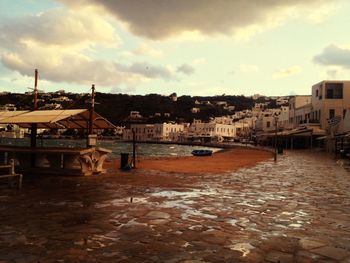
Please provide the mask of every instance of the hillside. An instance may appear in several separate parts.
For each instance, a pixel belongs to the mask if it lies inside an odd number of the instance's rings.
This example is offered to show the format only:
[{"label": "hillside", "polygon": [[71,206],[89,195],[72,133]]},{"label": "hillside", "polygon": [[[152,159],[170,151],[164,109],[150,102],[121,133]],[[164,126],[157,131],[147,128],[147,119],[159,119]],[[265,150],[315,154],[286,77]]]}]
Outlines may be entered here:
[{"label": "hillside", "polygon": [[[249,109],[253,106],[254,102],[252,98],[241,96],[210,96],[203,97],[197,96],[193,97],[189,96],[183,96],[177,97],[177,101],[174,101],[169,97],[156,94],[138,95],[96,93],[96,103],[95,110],[116,125],[121,125],[133,122],[148,122],[153,123],[166,121],[191,122],[194,118],[198,119],[207,120],[211,117],[233,114],[233,111],[228,109],[222,105],[218,105],[217,102],[226,103],[227,106],[235,106],[236,111],[245,109]],[[48,93],[50,94],[39,94],[39,108],[47,107],[54,100],[62,96],[67,97],[70,101],[61,101],[62,108],[83,108],[87,107],[85,102],[89,99],[89,95]],[[17,107],[17,110],[26,109],[31,109],[33,99],[32,95],[11,93],[0,96],[0,105],[13,104]],[[131,111],[138,111],[143,118],[133,119],[129,117]],[[192,108],[198,108],[200,112],[196,113],[190,112]]]}]

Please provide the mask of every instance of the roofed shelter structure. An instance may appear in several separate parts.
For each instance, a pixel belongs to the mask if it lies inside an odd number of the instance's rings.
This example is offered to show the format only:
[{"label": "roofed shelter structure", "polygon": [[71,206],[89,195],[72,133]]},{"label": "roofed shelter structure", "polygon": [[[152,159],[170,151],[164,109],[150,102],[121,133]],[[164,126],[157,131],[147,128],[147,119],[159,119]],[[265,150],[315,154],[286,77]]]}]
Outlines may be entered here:
[{"label": "roofed shelter structure", "polygon": [[[31,147],[5,146],[0,146],[1,161],[4,163],[8,162],[11,158],[15,159],[20,169],[25,173],[43,173],[66,174],[75,174],[86,175],[103,172],[103,163],[110,150],[97,147],[91,147],[95,145],[93,143],[90,147],[82,148],[71,148],[33,147],[31,142]],[[0,124],[14,124],[24,128],[31,128],[34,124],[37,128],[56,129],[112,129],[116,128],[113,124],[96,113],[86,109],[69,109],[67,110],[44,110],[0,112]],[[32,155],[35,157],[33,161]]]},{"label": "roofed shelter structure", "polygon": [[[32,124],[37,124],[38,128],[44,128],[50,129],[54,128],[63,129],[88,129],[90,121],[90,111],[86,109],[70,109],[66,110],[46,110],[24,111],[10,111],[0,112],[0,124],[15,124],[23,128],[30,128]],[[117,128],[111,123],[105,119],[95,112],[93,114],[93,129],[112,129]]]}]

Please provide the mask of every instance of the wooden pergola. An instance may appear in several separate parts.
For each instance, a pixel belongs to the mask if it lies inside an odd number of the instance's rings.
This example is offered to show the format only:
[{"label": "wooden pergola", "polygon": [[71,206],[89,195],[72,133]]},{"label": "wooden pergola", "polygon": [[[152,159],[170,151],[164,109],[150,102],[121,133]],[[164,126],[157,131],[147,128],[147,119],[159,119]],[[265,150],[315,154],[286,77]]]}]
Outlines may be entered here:
[{"label": "wooden pergola", "polygon": [[[104,172],[103,166],[106,155],[112,151],[99,147],[95,147],[95,144],[89,144],[87,139],[87,148],[80,148],[62,147],[58,148],[48,147],[36,147],[36,136],[31,136],[31,147],[7,146],[0,146],[0,156],[8,158],[1,161],[4,163],[8,162],[9,157],[16,160],[23,172],[36,173],[74,174],[87,175]],[[22,128],[32,128],[32,127],[44,129],[82,129],[90,131],[96,129],[112,129],[116,128],[113,124],[95,112],[85,109],[69,109],[67,110],[44,110],[22,111],[10,111],[0,112],[0,124],[15,124]],[[88,138],[91,136],[97,136],[90,133]]]}]

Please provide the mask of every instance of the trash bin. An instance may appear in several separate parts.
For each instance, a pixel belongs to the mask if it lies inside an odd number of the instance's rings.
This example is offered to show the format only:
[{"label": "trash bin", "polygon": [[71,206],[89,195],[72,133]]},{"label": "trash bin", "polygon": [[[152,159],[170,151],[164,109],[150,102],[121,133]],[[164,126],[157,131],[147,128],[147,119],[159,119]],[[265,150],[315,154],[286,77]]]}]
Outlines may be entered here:
[{"label": "trash bin", "polygon": [[121,153],[120,156],[121,154],[120,165],[120,169],[122,169],[128,165],[129,154],[127,153]]},{"label": "trash bin", "polygon": [[277,150],[278,154],[283,154],[283,147],[281,146],[279,146]]}]

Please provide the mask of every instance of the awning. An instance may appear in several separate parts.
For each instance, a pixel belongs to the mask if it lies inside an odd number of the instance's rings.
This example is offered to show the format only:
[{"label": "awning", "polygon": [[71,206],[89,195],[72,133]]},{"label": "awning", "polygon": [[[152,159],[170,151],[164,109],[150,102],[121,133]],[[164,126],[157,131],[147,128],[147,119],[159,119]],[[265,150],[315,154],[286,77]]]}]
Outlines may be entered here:
[{"label": "awning", "polygon": [[6,118],[12,117],[18,115],[28,112],[30,111],[0,111],[0,121]]},{"label": "awning", "polygon": [[326,131],[318,128],[316,127],[301,127],[303,128],[299,128],[292,130],[282,132],[281,136],[282,135],[291,136],[324,136],[326,133]]},{"label": "awning", "polygon": [[[89,121],[89,110],[85,109],[71,109],[67,110],[47,110],[25,111],[12,111],[0,112],[0,124],[15,124],[23,128],[30,128],[32,124],[37,124],[37,128],[47,128],[70,129],[88,129]],[[116,128],[113,124],[98,114],[94,112],[93,117],[93,129],[112,129]]]}]

